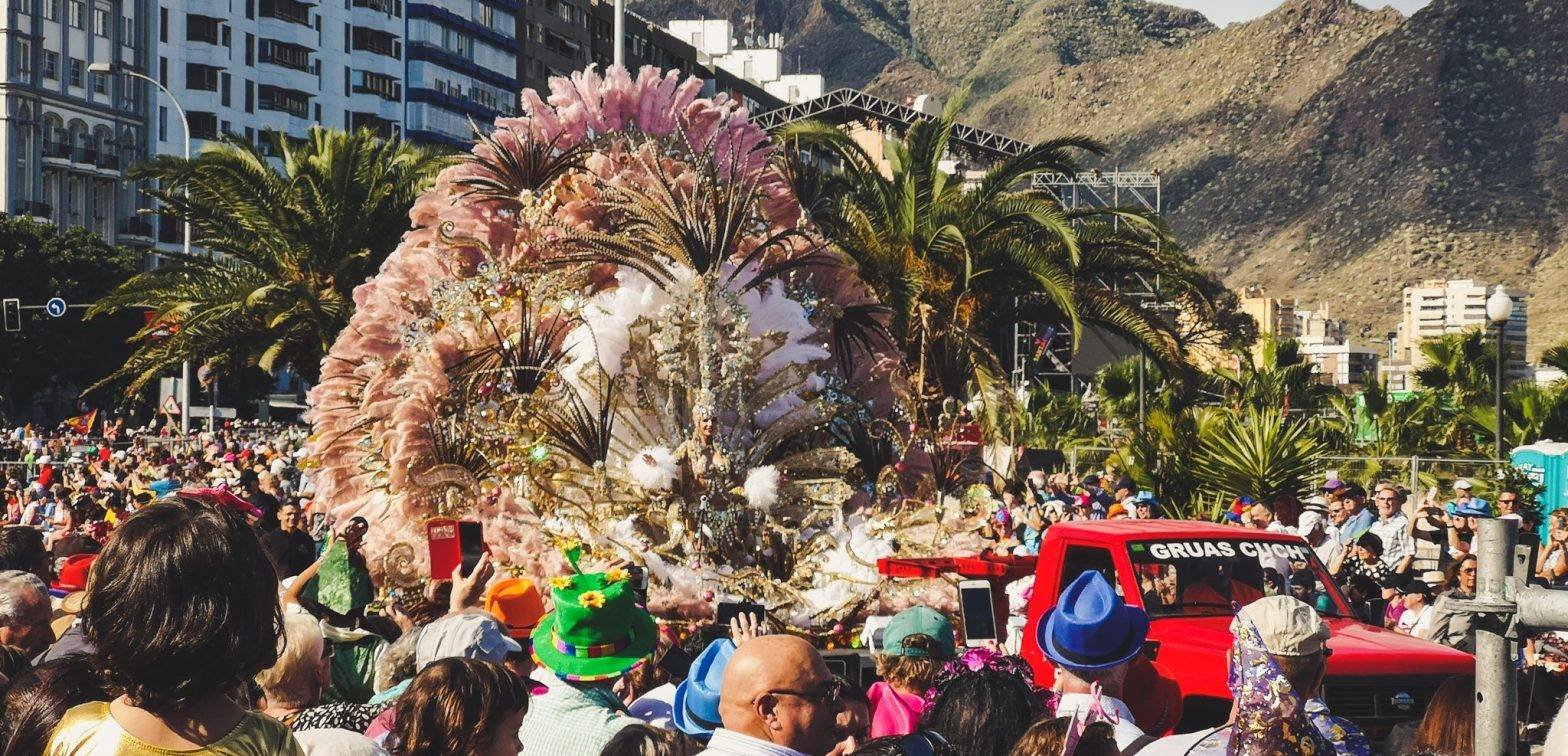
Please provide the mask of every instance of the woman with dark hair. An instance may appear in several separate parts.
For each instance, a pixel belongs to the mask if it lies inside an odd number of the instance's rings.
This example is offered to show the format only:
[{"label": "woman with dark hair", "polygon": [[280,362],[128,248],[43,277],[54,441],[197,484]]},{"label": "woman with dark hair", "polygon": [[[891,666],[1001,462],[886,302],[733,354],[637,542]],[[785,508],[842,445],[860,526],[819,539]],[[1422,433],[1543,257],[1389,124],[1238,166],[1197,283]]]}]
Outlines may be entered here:
[{"label": "woman with dark hair", "polygon": [[465,754],[471,756],[515,756],[522,748],[518,733],[528,706],[528,692],[523,682],[511,674],[499,663],[466,658],[445,658],[430,664],[416,676],[398,702],[395,728],[390,743],[392,752],[400,756],[441,756],[445,754]]},{"label": "woman with dark hair", "polygon": [[184,492],[128,516],[92,567],[81,621],[87,639],[96,647],[104,678],[117,698],[77,706],[68,711],[50,740],[48,754],[131,753],[165,750],[205,754],[301,754],[300,748],[285,726],[259,713],[247,711],[232,698],[237,688],[276,661],[282,621],[276,590],[276,578],[265,552],[243,513],[214,491]]},{"label": "woman with dark hair", "polygon": [[16,678],[0,703],[0,755],[43,753],[51,733],[69,708],[91,701],[106,701],[112,698],[102,683],[99,671],[92,658],[84,654],[72,654],[45,662]]},{"label": "woman with dark hair", "polygon": [[600,752],[600,756],[693,756],[705,749],[702,743],[680,731],[643,724],[626,726],[609,740]]},{"label": "woman with dark hair", "polygon": [[1476,712],[1473,677],[1453,676],[1444,682],[1433,695],[1414,737],[1403,752],[1412,756],[1454,756],[1471,753],[1474,746],[1474,731]]},{"label": "woman with dark hair", "polygon": [[1476,590],[1477,557],[1472,553],[1467,553],[1458,558],[1445,572],[1445,577],[1440,593],[1432,610],[1427,632],[1424,638],[1468,652],[1474,653],[1474,616],[1459,609],[1455,602],[1474,598]]},{"label": "woman with dark hair", "polygon": [[[1033,724],[1047,713],[1044,696],[1031,682],[1029,668],[1021,659],[997,655],[985,660],[968,661],[973,652],[963,660],[951,663],[935,687],[935,700],[922,719],[919,729],[935,732],[958,753],[968,756],[1008,756],[1016,743]],[[953,676],[946,673],[956,666],[966,667]]]}]

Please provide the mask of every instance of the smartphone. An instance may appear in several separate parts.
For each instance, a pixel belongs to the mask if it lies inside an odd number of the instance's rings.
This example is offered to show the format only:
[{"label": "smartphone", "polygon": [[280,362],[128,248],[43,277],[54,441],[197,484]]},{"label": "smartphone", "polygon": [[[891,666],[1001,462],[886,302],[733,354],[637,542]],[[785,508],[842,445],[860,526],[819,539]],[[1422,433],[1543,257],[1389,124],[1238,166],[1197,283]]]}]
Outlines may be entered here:
[{"label": "smartphone", "polygon": [[646,607],[648,602],[648,580],[646,570],[638,565],[631,565],[626,568],[629,575],[629,579],[636,604],[640,606]]},{"label": "smartphone", "polygon": [[759,624],[765,622],[765,609],[762,604],[751,602],[730,602],[726,601],[718,604],[716,608],[716,624],[722,628],[728,628],[731,619],[743,614],[753,615]]},{"label": "smartphone", "polygon": [[996,623],[991,582],[983,580],[968,580],[959,582],[960,606],[965,634],[965,646],[981,646],[998,639],[998,631]]},{"label": "smartphone", "polygon": [[458,534],[461,559],[461,574],[466,577],[472,574],[485,550],[481,523],[473,521],[459,521],[458,526]]},{"label": "smartphone", "polygon": [[686,678],[690,672],[690,668],[694,660],[680,645],[671,645],[659,659],[657,667],[665,672],[673,680]]}]

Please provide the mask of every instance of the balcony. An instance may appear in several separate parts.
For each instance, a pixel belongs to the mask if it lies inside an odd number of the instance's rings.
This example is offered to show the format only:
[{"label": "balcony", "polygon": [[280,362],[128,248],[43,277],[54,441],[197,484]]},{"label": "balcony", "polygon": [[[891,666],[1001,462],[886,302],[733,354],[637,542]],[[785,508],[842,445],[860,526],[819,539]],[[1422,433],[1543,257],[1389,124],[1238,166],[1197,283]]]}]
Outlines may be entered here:
[{"label": "balcony", "polygon": [[115,172],[119,172],[120,164],[117,155],[110,154],[105,151],[100,151],[95,164],[98,169],[108,171]]},{"label": "balcony", "polygon": [[122,237],[128,237],[145,240],[151,242],[154,237],[154,231],[151,222],[141,217],[128,217],[120,220],[118,224],[118,235]]},{"label": "balcony", "polygon": [[258,62],[271,64],[308,73],[314,72],[310,59],[310,48],[264,39],[258,46]]},{"label": "balcony", "polygon": [[401,54],[395,36],[389,33],[361,27],[354,27],[352,34],[352,49],[356,51],[362,51],[394,58],[400,58]]},{"label": "balcony", "polygon": [[308,27],[310,26],[309,13],[310,5],[292,0],[262,0],[259,9],[259,16],[266,18],[271,18]]},{"label": "balcony", "polygon": [[396,17],[401,15],[400,3],[395,0],[352,0],[352,5],[358,8],[362,8]]},{"label": "balcony", "polygon": [[48,221],[52,220],[52,208],[49,204],[37,201],[22,200],[14,202],[12,210],[14,215],[25,216],[30,216],[37,219]]},{"label": "balcony", "polygon": [[73,157],[73,162],[84,165],[95,166],[99,157],[99,151],[93,147],[83,147],[78,149]]},{"label": "balcony", "polygon": [[64,142],[45,140],[43,144],[43,157],[47,159],[70,160],[72,151],[70,145]]}]

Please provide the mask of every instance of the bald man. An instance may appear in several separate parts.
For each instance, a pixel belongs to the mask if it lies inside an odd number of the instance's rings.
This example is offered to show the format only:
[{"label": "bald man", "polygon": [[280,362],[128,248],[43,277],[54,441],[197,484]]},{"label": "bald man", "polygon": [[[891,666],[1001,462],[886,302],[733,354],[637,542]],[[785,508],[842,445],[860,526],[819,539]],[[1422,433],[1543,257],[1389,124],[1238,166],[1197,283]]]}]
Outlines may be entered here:
[{"label": "bald man", "polygon": [[723,726],[715,731],[707,749],[701,753],[707,756],[823,756],[853,748],[852,742],[836,748],[834,721],[840,705],[840,689],[817,650],[801,638],[784,635],[754,638],[739,646],[727,664],[721,683],[719,711]]}]

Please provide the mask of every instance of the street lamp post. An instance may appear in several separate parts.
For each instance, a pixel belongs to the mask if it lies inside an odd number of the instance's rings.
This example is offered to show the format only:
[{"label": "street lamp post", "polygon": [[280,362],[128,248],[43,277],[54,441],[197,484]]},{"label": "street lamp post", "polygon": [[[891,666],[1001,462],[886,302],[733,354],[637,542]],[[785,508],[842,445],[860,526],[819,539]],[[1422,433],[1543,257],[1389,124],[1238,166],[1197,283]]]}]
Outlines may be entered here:
[{"label": "street lamp post", "polygon": [[[117,73],[149,82],[166,95],[176,111],[180,121],[184,137],[183,155],[186,160],[190,160],[191,135],[186,114],[182,106],[172,92],[154,78],[114,63],[94,63],[89,65],[90,72],[107,76]],[[190,397],[191,365],[188,359],[182,362],[180,391],[181,435],[190,435]],[[182,252],[189,257],[191,242],[191,226],[184,222],[183,230]]]},{"label": "street lamp post", "polygon": [[1486,302],[1486,312],[1488,319],[1497,329],[1497,349],[1495,394],[1496,448],[1496,459],[1505,461],[1503,401],[1505,376],[1504,370],[1506,351],[1505,330],[1513,309],[1513,300],[1505,291],[1503,285],[1498,285]]}]

